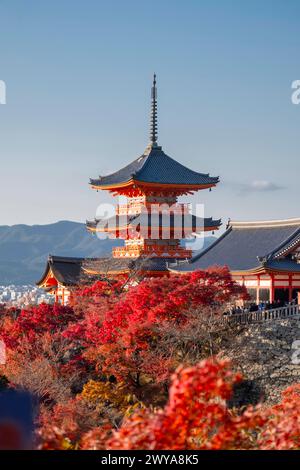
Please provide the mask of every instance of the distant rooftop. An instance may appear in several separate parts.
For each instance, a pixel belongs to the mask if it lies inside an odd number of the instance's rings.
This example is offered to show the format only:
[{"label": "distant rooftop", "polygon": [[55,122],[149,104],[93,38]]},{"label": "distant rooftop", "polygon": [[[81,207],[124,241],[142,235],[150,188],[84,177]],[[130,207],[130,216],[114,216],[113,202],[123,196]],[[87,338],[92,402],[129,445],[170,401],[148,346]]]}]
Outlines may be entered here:
[{"label": "distant rooftop", "polygon": [[206,269],[212,266],[227,266],[232,272],[251,271],[259,269],[263,267],[285,271],[300,271],[300,265],[293,260],[283,258],[300,244],[300,219],[290,219],[288,220],[258,221],[250,222],[230,222],[227,231],[211,245],[205,250],[192,258],[189,262],[183,263],[177,266],[172,266],[171,270],[182,272],[187,272],[199,269]]}]

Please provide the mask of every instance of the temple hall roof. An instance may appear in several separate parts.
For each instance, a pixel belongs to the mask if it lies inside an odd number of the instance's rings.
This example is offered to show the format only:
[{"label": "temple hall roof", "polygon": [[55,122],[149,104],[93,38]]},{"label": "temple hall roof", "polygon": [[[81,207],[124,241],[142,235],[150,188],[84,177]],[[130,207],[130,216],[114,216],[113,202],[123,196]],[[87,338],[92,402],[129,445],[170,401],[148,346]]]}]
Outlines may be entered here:
[{"label": "temple hall roof", "polygon": [[107,258],[83,258],[63,257],[50,255],[47,261],[45,272],[40,280],[36,284],[47,288],[47,277],[54,277],[62,286],[67,287],[75,286],[95,281],[95,280],[104,279],[108,276],[125,273],[132,271],[151,272],[155,272],[168,271],[168,263],[175,260],[172,258],[150,258],[142,257],[135,259],[105,257]]},{"label": "temple hall roof", "polygon": [[231,272],[253,271],[262,268],[286,271],[294,270],[298,272],[300,266],[296,261],[284,257],[289,254],[288,253],[300,245],[300,219],[260,222],[231,222],[226,232],[205,250],[195,256],[187,262],[176,265],[170,265],[170,271],[187,272],[199,269],[206,269],[212,266],[228,266]]}]

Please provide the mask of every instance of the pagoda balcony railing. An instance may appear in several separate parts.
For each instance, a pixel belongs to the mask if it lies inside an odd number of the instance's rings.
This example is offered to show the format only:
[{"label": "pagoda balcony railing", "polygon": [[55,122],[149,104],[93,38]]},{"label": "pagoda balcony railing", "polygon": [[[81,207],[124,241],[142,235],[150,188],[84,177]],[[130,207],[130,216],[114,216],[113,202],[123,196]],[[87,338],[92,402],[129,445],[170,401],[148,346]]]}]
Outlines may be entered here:
[{"label": "pagoda balcony railing", "polygon": [[145,247],[119,247],[113,248],[113,257],[132,257],[132,258],[141,256],[142,255],[156,257],[161,257],[182,258],[186,259],[187,258],[191,258],[192,254],[192,250],[188,249],[185,249],[181,247],[176,248],[168,247],[157,247],[153,248],[143,246]]},{"label": "pagoda balcony railing", "polygon": [[113,248],[112,253],[113,253],[113,257],[119,258],[120,257],[133,257],[133,258],[141,256],[141,255],[143,252],[143,250],[137,247],[138,248],[132,248],[120,247],[116,247],[118,248]]},{"label": "pagoda balcony railing", "polygon": [[185,214],[189,214],[191,209],[190,204],[182,203],[171,204],[171,205],[164,203],[165,204],[153,203],[142,203],[138,203],[128,204],[121,204],[116,206],[116,215],[138,214],[143,212],[156,213],[164,213]]}]

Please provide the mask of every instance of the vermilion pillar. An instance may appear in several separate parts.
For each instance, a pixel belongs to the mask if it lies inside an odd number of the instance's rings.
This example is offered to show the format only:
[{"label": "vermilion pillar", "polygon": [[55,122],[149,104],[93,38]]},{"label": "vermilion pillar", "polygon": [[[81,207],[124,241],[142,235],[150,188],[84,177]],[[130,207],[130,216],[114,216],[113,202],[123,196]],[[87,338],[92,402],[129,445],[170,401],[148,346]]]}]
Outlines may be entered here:
[{"label": "vermilion pillar", "polygon": [[275,278],[274,274],[272,274],[270,275],[271,279],[270,294],[270,303],[274,303],[275,301]]},{"label": "vermilion pillar", "polygon": [[292,278],[292,274],[290,274],[289,277],[289,301],[290,303],[293,299],[293,291]]}]

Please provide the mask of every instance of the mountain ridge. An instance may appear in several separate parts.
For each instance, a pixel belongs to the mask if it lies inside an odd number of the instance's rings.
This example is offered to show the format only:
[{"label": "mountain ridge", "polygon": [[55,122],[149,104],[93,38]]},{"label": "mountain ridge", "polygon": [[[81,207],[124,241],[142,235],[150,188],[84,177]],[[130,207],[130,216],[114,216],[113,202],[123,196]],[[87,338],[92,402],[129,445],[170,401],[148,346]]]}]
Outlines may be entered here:
[{"label": "mountain ridge", "polygon": [[89,233],[86,229],[84,223],[69,221],[59,221],[55,223],[44,225],[33,224],[35,225],[18,224],[11,226],[0,226],[0,284],[4,285],[11,284],[21,285],[24,284],[32,284],[39,279],[44,269],[49,254],[54,254],[60,256],[85,257],[101,257],[110,255],[112,247],[121,245],[122,241],[109,239],[101,240]]},{"label": "mountain ridge", "polygon": [[[77,257],[100,257],[109,256],[113,247],[122,245],[124,241],[113,239],[99,239],[87,231],[84,223],[76,222],[64,220],[44,225],[35,224],[31,225],[22,224],[10,225],[0,225],[0,285],[6,285],[13,284],[18,285],[33,284],[39,279],[44,271],[47,259],[49,255]],[[206,237],[204,247],[216,239],[213,237]],[[197,243],[188,242],[189,247],[193,249],[197,249]]]}]

